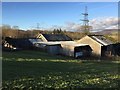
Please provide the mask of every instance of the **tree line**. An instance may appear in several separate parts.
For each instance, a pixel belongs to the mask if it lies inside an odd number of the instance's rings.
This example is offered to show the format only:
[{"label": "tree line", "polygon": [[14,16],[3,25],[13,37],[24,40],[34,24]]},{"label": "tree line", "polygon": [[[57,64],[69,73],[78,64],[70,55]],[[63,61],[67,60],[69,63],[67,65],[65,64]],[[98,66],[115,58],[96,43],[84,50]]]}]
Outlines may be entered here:
[{"label": "tree line", "polygon": [[[79,32],[74,32],[63,30],[60,28],[55,29],[51,30],[36,30],[38,29],[25,30],[27,31],[19,29],[19,27],[18,26],[14,26],[12,27],[9,25],[4,25],[0,27],[0,31],[1,29],[0,33],[0,37],[2,37],[2,39],[5,39],[5,37],[18,38],[36,38],[36,37],[39,33],[48,34],[63,34],[67,35],[73,39],[74,40],[78,40],[84,36],[88,34],[92,34],[94,33],[86,32],[88,33],[84,32],[81,32],[77,31]],[[116,39],[112,38],[113,37],[109,37],[109,35],[105,35],[105,36],[115,42],[116,42]]]},{"label": "tree line", "polygon": [[75,40],[76,39],[80,39],[82,35],[83,36],[85,34],[78,32],[72,32],[64,30],[60,29],[62,28],[50,30],[49,31],[47,30],[36,30],[38,29],[26,30],[27,31],[19,29],[19,27],[17,26],[10,27],[9,25],[2,25],[4,26],[0,27],[2,29],[0,29],[2,33],[0,34],[2,34],[2,38],[8,37],[15,38],[35,38],[39,33],[48,34],[65,34],[69,36],[70,37]]}]

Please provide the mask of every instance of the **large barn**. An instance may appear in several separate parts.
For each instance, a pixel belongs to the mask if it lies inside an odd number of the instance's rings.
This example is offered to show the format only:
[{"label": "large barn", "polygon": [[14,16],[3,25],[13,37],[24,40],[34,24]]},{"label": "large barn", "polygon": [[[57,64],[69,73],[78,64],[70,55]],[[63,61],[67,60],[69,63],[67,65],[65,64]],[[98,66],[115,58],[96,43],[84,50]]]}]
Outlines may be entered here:
[{"label": "large barn", "polygon": [[88,35],[84,37],[77,41],[78,44],[87,44],[91,47],[93,51],[93,55],[96,55],[100,56],[105,55],[105,51],[107,50],[107,46],[113,44],[110,40],[106,39],[103,35]]},{"label": "large barn", "polygon": [[42,41],[40,42],[33,42],[35,46],[41,49],[42,50],[46,51],[51,54],[59,54],[73,57],[78,58],[76,57],[90,56],[92,51],[92,50],[88,44],[79,44],[74,41],[69,37],[67,35],[61,34],[40,34],[36,37],[38,38]]},{"label": "large barn", "polygon": [[90,46],[86,44],[77,44],[76,42],[72,41],[58,41],[56,42],[38,42],[36,43],[36,47],[40,48],[40,49],[45,51],[51,54],[55,54],[55,55],[59,54],[62,55],[69,56],[77,58],[82,57],[90,56],[92,52],[92,50]]}]

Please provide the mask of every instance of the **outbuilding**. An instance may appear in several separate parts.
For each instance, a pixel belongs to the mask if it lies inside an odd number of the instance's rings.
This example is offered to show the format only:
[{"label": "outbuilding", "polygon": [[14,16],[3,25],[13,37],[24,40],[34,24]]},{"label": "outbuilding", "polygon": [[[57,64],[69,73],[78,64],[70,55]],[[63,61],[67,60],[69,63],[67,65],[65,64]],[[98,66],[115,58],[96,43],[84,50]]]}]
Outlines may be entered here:
[{"label": "outbuilding", "polygon": [[61,54],[68,56],[75,57],[73,58],[78,58],[83,57],[90,56],[92,52],[92,50],[90,46],[86,44],[78,44],[75,42],[71,42],[73,41],[69,42],[65,42],[61,43],[61,45],[62,49]]},{"label": "outbuilding", "polygon": [[77,41],[78,44],[87,44],[91,47],[93,51],[92,54],[94,55],[101,56],[105,55],[105,53],[108,47],[108,45],[112,44],[112,42],[104,37],[103,35],[88,35],[84,37]]},{"label": "outbuilding", "polygon": [[39,49],[44,51],[50,54],[56,55],[60,54],[61,49],[61,45],[60,42],[39,42],[35,43],[36,47],[39,48]]}]

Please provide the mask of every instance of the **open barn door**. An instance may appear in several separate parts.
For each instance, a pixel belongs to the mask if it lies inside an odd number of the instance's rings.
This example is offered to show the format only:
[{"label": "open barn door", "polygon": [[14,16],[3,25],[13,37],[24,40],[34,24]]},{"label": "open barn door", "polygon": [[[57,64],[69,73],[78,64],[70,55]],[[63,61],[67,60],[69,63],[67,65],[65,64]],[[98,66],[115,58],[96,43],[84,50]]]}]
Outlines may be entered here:
[{"label": "open barn door", "polygon": [[80,47],[75,47],[74,50],[74,56],[75,58],[79,58],[83,56],[83,53]]},{"label": "open barn door", "polygon": [[89,45],[85,45],[87,46],[83,46],[75,47],[74,50],[74,57],[76,58],[89,57],[91,55],[92,51],[92,50]]}]

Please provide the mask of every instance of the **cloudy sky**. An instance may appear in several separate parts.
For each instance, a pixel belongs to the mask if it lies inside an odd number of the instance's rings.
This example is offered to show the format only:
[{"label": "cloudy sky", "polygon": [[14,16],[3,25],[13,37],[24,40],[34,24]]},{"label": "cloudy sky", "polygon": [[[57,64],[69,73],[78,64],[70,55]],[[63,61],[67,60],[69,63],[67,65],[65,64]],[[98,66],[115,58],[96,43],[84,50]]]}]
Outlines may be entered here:
[{"label": "cloudy sky", "polygon": [[88,18],[90,22],[88,23],[93,27],[92,31],[97,31],[107,29],[117,29],[118,19],[118,3],[116,2],[3,2],[2,5],[2,20],[3,24],[8,24],[12,26],[14,26],[15,25],[20,27],[20,28],[25,30],[30,29],[36,28],[39,22],[39,27],[42,29],[49,29],[60,28],[65,29],[71,31],[75,31],[80,30],[80,28],[83,23],[81,20],[83,17],[81,13],[84,13],[86,5],[88,8],[88,14],[89,14]]}]

